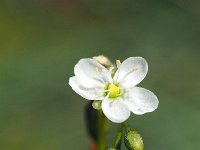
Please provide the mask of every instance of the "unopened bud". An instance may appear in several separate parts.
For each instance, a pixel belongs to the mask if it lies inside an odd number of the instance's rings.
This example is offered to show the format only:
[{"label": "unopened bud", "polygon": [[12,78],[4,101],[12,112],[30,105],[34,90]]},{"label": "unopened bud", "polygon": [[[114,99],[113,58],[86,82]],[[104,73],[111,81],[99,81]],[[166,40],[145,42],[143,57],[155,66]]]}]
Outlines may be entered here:
[{"label": "unopened bud", "polygon": [[129,128],[130,129],[127,129],[124,140],[126,146],[128,150],[144,150],[144,144],[141,136],[138,132],[134,131]]},{"label": "unopened bud", "polygon": [[92,104],[93,108],[97,110],[101,110],[101,102],[103,101],[98,100],[94,100]]},{"label": "unopened bud", "polygon": [[94,59],[104,66],[104,67],[109,68],[112,66],[113,66],[111,62],[108,58],[103,55],[98,55],[100,56],[96,56],[92,58]]}]

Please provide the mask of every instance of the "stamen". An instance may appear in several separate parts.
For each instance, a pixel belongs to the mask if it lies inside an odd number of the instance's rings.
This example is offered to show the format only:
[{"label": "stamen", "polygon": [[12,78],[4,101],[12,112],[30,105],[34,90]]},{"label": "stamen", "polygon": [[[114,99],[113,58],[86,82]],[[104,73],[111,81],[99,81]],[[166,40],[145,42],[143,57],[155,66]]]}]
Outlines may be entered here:
[{"label": "stamen", "polygon": [[117,97],[122,95],[122,93],[121,93],[117,95]]},{"label": "stamen", "polygon": [[115,67],[110,67],[109,70],[110,75],[111,74],[114,68]]},{"label": "stamen", "polygon": [[104,90],[104,94],[106,92],[109,92],[109,90]]},{"label": "stamen", "polygon": [[114,79],[118,80],[120,69],[121,61],[120,60],[116,60],[116,64],[118,69],[115,74],[116,78]]},{"label": "stamen", "polygon": [[120,60],[116,60],[116,64],[118,68],[121,64],[121,61]]},{"label": "stamen", "polygon": [[106,99],[108,99],[110,95],[110,92],[109,92],[106,97]]}]

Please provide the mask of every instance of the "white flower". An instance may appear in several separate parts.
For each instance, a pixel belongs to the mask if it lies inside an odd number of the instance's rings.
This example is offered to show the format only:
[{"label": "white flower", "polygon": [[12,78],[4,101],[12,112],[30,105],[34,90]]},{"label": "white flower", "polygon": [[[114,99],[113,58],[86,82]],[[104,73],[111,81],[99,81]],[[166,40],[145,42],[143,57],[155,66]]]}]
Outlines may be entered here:
[{"label": "white flower", "polygon": [[91,100],[102,100],[101,106],[104,114],[107,118],[113,122],[118,123],[123,122],[129,118],[131,112],[138,115],[141,115],[145,113],[154,111],[158,106],[159,101],[156,96],[150,91],[144,88],[136,87],[136,85],[140,83],[145,77],[148,71],[148,65],[145,59],[141,57],[131,57],[120,63],[117,60],[117,65],[118,69],[113,76],[111,75],[112,69],[111,67],[110,71],[100,64],[95,60],[90,58],[82,59],[75,65],[74,70],[75,75],[69,79],[69,84],[74,91],[86,99]]}]

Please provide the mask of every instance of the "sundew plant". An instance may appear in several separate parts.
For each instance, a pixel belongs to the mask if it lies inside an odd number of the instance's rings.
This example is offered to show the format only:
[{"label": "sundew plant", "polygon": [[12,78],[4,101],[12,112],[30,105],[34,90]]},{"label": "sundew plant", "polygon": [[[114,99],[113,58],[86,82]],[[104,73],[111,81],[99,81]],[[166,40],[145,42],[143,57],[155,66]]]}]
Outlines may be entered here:
[{"label": "sundew plant", "polygon": [[[122,138],[124,138],[124,142],[127,149],[132,150],[144,150],[144,144],[141,136],[138,132],[133,129],[128,125],[127,120],[131,115],[131,113],[138,115],[142,115],[146,113],[153,112],[158,106],[159,102],[157,96],[152,92],[144,88],[136,86],[146,77],[148,70],[148,66],[147,62],[144,58],[140,57],[130,57],[123,61],[117,60],[115,65],[111,63],[109,59],[101,55],[96,57],[90,58],[84,58],[78,61],[74,68],[74,76],[69,79],[69,84],[75,92],[87,100],[89,100],[88,105],[91,105],[95,111],[91,111],[89,106],[86,115],[90,116],[92,117],[86,117],[88,126],[92,136],[96,144],[93,149],[104,150],[104,149],[121,150]],[[114,140],[113,144],[106,145],[105,138],[107,132],[105,127],[109,119],[111,122],[119,124],[119,129]],[[91,115],[95,113],[98,115]]]}]

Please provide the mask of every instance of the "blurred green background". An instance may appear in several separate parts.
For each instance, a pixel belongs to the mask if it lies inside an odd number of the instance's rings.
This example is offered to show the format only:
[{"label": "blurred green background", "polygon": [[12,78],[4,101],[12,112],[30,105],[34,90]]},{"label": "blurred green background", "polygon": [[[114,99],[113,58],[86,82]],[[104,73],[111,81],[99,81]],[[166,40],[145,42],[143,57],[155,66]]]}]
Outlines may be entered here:
[{"label": "blurred green background", "polygon": [[[0,121],[0,150],[87,150],[91,141],[86,132],[83,111],[87,102],[73,91],[68,84],[68,78],[73,75],[73,67],[80,58],[90,57],[101,54],[107,55],[113,62],[117,59],[123,60],[131,56],[142,56],[149,62],[149,72],[144,81],[139,85],[152,91],[157,95],[160,101],[159,108],[154,112],[140,116],[132,115],[128,121],[132,127],[141,133],[144,139],[146,150],[195,150],[200,148],[200,99],[200,9],[200,3],[196,0],[111,0],[93,1],[89,0],[0,0]],[[114,130],[108,136],[114,135]]]}]

